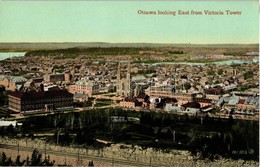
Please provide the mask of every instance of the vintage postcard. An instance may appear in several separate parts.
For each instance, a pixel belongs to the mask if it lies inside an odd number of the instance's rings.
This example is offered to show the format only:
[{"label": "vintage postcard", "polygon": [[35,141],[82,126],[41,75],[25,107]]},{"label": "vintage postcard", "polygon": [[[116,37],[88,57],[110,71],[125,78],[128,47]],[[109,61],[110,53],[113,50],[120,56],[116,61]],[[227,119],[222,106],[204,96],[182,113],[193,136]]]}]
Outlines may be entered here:
[{"label": "vintage postcard", "polygon": [[0,0],[0,166],[170,166],[253,166],[259,166],[259,2],[255,0],[107,0],[100,1],[84,0]]}]

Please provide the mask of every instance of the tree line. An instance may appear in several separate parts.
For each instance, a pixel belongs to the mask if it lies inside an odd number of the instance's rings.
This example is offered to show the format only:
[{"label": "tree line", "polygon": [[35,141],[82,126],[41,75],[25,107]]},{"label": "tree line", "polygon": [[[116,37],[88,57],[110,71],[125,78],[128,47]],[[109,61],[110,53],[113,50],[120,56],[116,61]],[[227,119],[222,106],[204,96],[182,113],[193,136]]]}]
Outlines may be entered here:
[{"label": "tree line", "polygon": [[[26,160],[21,160],[21,156],[19,154],[14,161],[12,158],[13,157],[7,157],[6,153],[4,152],[2,152],[0,159],[0,166],[54,166],[55,162],[55,160],[51,161],[50,158],[50,156],[46,156],[43,160],[42,155],[37,149],[34,149],[32,153],[31,157],[27,156]],[[64,166],[67,166],[65,163]]]}]

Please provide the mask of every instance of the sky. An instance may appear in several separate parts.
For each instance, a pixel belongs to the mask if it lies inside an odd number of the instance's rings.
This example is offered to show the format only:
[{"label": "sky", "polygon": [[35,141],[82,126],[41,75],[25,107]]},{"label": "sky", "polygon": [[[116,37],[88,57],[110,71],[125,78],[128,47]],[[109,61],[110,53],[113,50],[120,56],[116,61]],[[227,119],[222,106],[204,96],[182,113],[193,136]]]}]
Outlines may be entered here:
[{"label": "sky", "polygon": [[[50,1],[16,1],[0,0],[0,42],[100,42],[123,43],[176,43],[209,44],[238,43],[244,44],[258,43],[259,39],[259,6],[258,1],[226,1],[134,1]],[[242,11],[241,15],[178,15],[174,16],[170,15],[146,15],[138,14],[138,10],[149,11],[176,11],[180,10],[185,11],[202,11],[206,10],[221,11],[229,10],[238,11]]]}]

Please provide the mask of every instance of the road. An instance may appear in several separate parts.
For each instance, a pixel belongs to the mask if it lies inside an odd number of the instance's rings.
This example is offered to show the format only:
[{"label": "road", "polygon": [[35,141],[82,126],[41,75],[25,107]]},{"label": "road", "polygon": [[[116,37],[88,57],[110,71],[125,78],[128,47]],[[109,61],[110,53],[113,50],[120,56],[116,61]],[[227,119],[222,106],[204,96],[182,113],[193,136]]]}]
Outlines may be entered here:
[{"label": "road", "polygon": [[[110,158],[98,156],[89,155],[85,155],[77,153],[73,153],[57,151],[47,150],[42,149],[38,149],[42,154],[51,155],[61,156],[65,158],[66,157],[70,157],[78,159],[78,160],[85,159],[102,162],[114,164],[119,165],[137,166],[154,166],[149,164],[135,161],[128,160],[124,160],[120,159]],[[14,145],[0,144],[0,148],[6,149],[10,149],[16,151],[18,151],[18,146]],[[29,147],[19,146],[19,151],[27,151],[31,152],[35,149],[31,147]],[[157,165],[153,165],[155,166],[159,166]]]}]

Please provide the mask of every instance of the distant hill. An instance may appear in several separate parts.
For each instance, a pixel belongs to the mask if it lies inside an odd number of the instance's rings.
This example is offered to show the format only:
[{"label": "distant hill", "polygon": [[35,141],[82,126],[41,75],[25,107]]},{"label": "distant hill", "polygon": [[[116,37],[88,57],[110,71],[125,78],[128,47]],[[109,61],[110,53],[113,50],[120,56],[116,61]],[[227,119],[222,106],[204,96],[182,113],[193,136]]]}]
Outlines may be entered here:
[{"label": "distant hill", "polygon": [[79,48],[100,47],[106,47],[104,48],[111,47],[136,47],[140,48],[144,47],[148,48],[161,47],[167,47],[188,48],[259,48],[259,44],[170,44],[150,43],[115,43],[95,42],[85,42],[79,43],[68,42],[64,43],[0,43],[0,50],[3,51],[19,51],[40,50],[45,50],[60,49],[75,48],[75,47]]}]

